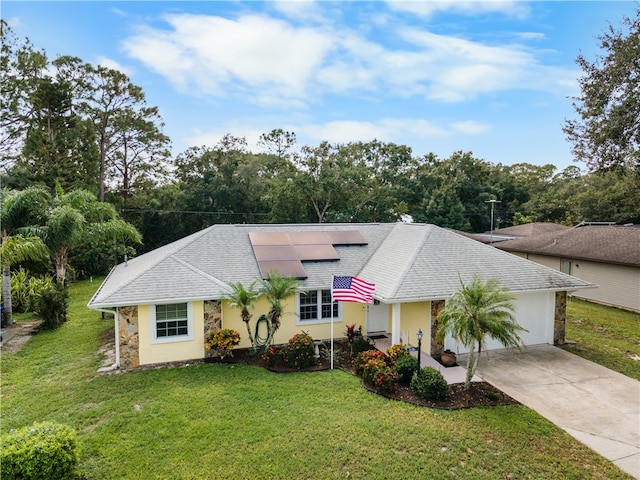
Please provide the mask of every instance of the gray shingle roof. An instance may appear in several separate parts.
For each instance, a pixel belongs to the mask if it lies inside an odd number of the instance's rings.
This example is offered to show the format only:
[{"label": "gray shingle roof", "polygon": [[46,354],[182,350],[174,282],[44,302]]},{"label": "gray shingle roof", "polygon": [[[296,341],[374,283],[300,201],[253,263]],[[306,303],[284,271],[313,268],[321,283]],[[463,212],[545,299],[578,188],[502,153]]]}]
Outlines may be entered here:
[{"label": "gray shingle roof", "polygon": [[516,291],[541,290],[569,290],[588,287],[589,283],[496,249],[432,225],[391,223],[387,224],[301,224],[279,225],[216,225],[114,267],[88,305],[93,309],[139,304],[221,298],[228,292],[227,284],[232,281],[248,285],[260,276],[249,238],[249,232],[358,230],[367,241],[368,245],[336,246],[340,261],[303,262],[308,278],[300,283],[309,290],[330,288],[332,275],[354,275],[376,283],[375,298],[387,302],[414,301],[448,297],[460,287],[460,279],[468,282],[476,272],[485,278],[498,277],[506,288]]},{"label": "gray shingle roof", "polygon": [[640,226],[593,225],[584,225],[556,232],[498,243],[497,248],[512,252],[530,253],[575,259],[634,266],[640,266]]}]

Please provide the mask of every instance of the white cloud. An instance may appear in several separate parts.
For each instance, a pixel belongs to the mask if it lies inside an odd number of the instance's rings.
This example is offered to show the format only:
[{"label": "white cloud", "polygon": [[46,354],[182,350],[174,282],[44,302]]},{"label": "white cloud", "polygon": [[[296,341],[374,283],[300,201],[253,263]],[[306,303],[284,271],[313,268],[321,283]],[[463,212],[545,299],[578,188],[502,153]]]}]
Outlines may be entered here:
[{"label": "white cloud", "polygon": [[133,70],[112,59],[102,56],[98,56],[96,60],[97,65],[107,68],[120,71],[130,77],[133,72]]},{"label": "white cloud", "polygon": [[182,90],[194,88],[201,93],[217,95],[235,93],[250,95],[259,91],[265,97],[301,97],[305,95],[307,85],[332,44],[331,38],[320,31],[310,28],[293,26],[283,21],[259,15],[244,15],[235,20],[218,17],[187,14],[189,15],[170,15],[165,18],[172,30],[162,30],[146,27],[125,42],[125,48],[128,53],[167,78]]},{"label": "white cloud", "polygon": [[481,13],[500,13],[510,17],[525,18],[529,13],[529,9],[526,3],[518,0],[508,1],[500,1],[496,0],[482,1],[478,0],[474,1],[446,0],[439,1],[413,0],[387,0],[389,7],[395,10],[407,12],[424,17],[428,17],[440,12],[453,12],[466,15],[475,15]]},{"label": "white cloud", "polygon": [[[372,98],[376,96],[406,98],[418,96],[431,100],[451,103],[472,100],[482,95],[515,89],[559,90],[565,94],[576,71],[542,65],[542,52],[517,44],[490,45],[468,39],[433,33],[424,28],[398,26],[397,21],[384,32],[395,43],[392,48],[369,31],[361,32],[338,21],[329,27],[329,16],[322,22],[316,21],[321,4],[302,2],[277,2],[272,6],[296,18],[296,23],[259,14],[244,14],[234,18],[188,14],[175,14],[164,17],[168,28],[140,27],[138,33],[124,41],[125,52],[165,78],[182,92],[220,100],[248,102],[264,107],[302,110],[322,101],[326,94],[350,95]],[[509,10],[515,2],[464,2],[464,8]],[[309,6],[315,20],[304,23],[299,13]],[[444,2],[436,7],[458,9],[461,5]],[[522,34],[533,39],[536,34]],[[434,9],[437,5],[427,2]]]},{"label": "white cloud", "polygon": [[465,134],[474,135],[486,132],[490,130],[490,126],[476,121],[470,120],[453,122],[451,126],[454,131]]}]

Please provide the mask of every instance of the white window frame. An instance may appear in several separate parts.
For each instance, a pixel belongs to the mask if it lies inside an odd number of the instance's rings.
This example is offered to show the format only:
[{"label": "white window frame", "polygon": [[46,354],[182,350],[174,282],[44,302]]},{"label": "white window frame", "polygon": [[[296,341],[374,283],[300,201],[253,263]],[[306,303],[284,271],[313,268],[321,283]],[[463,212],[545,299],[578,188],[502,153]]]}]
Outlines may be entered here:
[{"label": "white window frame", "polygon": [[[315,292],[317,300],[316,303],[318,312],[321,316],[322,306],[322,291],[331,291],[328,289],[321,289],[319,290],[310,290],[306,292],[296,294],[295,299],[296,326],[300,326],[316,324],[322,324],[331,323],[332,319],[328,317],[324,318],[307,319],[305,320],[301,319],[300,313],[301,303],[300,298],[303,293],[307,293]],[[338,316],[332,318],[334,322],[341,322],[343,314],[342,304],[337,301],[338,312]]]},{"label": "white window frame", "polygon": [[[150,323],[152,344],[159,344],[189,341],[194,340],[194,325],[193,302],[172,302],[170,303],[154,304],[150,306]],[[187,335],[179,335],[163,337],[157,337],[157,330],[156,307],[160,305],[169,305],[186,303],[187,307]]]}]

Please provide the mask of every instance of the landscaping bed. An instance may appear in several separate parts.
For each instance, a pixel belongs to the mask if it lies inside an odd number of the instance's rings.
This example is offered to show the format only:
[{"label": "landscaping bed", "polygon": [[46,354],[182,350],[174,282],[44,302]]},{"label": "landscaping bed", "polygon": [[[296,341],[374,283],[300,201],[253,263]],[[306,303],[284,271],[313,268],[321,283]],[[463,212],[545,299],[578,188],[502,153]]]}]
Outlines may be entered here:
[{"label": "landscaping bed", "polygon": [[[363,387],[372,392],[383,396],[387,398],[426,407],[453,410],[477,407],[511,405],[519,404],[519,402],[487,382],[472,382],[469,390],[465,390],[463,383],[449,385],[448,394],[444,400],[431,400],[425,399],[415,394],[408,385],[398,384],[393,392],[379,392],[363,382]],[[311,372],[329,370],[331,366],[329,349],[323,344],[319,346],[320,356],[315,365],[302,369],[294,369],[279,365],[267,366],[261,354],[256,354],[247,349],[234,349],[232,358],[225,358],[225,362],[242,362],[247,364],[266,368],[272,372],[281,373]],[[352,358],[348,351],[348,345],[341,341],[336,342],[333,367],[355,375],[355,371]]]}]

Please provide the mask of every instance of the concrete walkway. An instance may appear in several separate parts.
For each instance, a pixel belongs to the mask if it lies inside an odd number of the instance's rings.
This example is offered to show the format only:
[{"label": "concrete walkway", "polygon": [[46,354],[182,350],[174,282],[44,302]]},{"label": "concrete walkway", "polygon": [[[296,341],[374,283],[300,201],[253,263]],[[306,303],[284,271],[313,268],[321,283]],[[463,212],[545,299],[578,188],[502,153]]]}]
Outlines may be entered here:
[{"label": "concrete walkway", "polygon": [[[522,352],[502,350],[490,352],[482,356],[477,373],[485,380],[543,416],[601,455],[610,460],[622,470],[640,480],[640,382],[615,372],[556,347],[548,345],[538,345],[525,348]],[[465,360],[459,357],[458,364]]]}]

